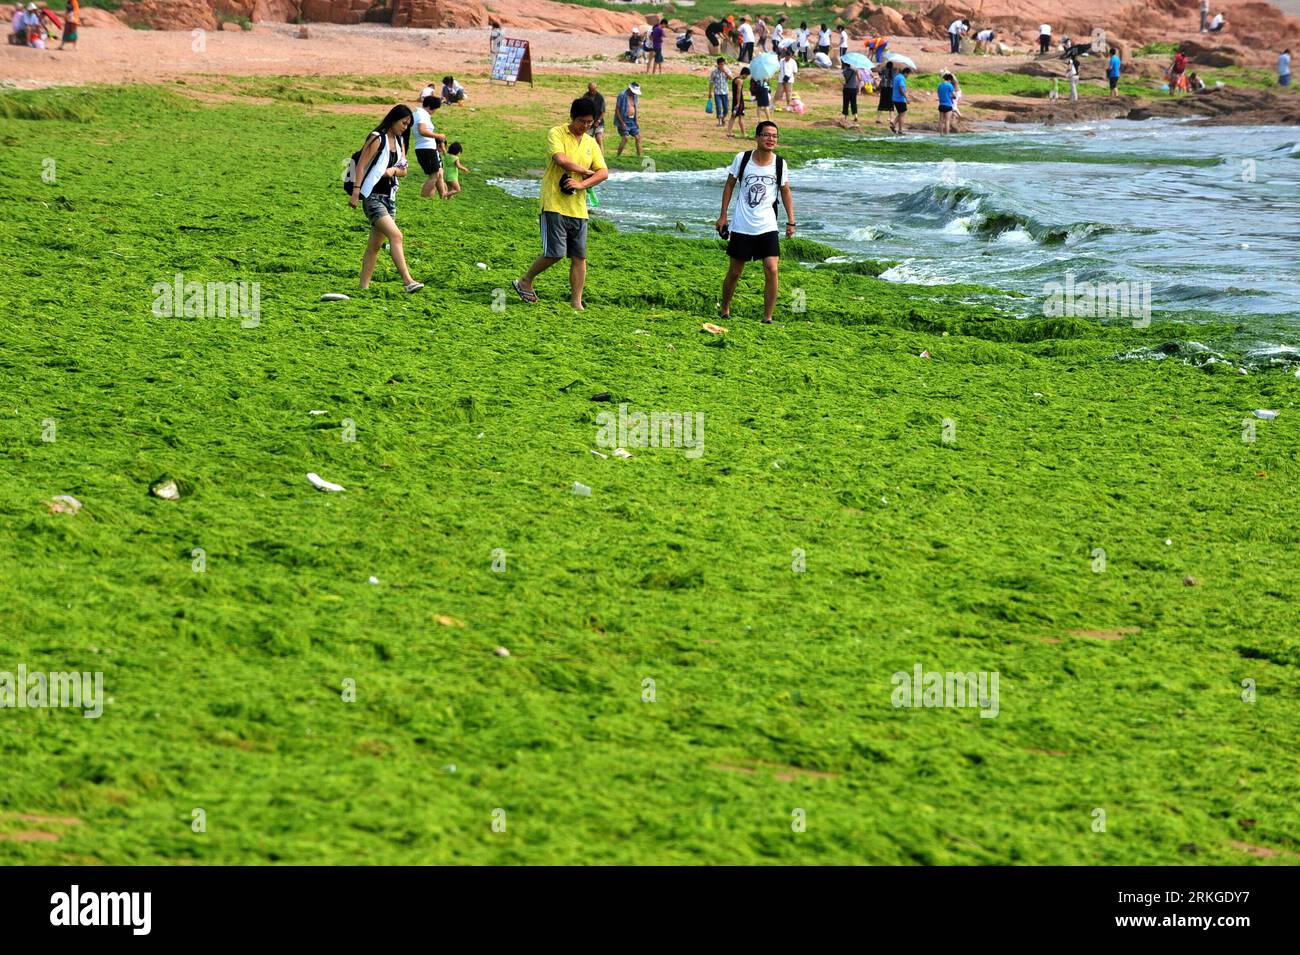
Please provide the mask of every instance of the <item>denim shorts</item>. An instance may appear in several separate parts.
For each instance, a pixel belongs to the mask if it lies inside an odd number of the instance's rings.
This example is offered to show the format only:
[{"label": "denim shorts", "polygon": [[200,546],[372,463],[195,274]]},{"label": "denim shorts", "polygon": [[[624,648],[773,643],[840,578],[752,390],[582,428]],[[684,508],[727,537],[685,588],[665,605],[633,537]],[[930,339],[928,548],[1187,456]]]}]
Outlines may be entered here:
[{"label": "denim shorts", "polygon": [[363,209],[368,219],[372,225],[377,224],[379,220],[386,216],[392,217],[395,221],[395,200],[391,195],[374,194],[363,199]]}]

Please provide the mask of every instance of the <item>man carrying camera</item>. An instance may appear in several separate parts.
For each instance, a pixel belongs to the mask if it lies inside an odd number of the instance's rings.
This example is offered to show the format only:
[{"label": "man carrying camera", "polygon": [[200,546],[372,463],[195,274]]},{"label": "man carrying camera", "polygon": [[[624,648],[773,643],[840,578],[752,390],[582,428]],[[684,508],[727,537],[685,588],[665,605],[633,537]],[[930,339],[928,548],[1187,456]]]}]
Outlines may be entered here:
[{"label": "man carrying camera", "polygon": [[600,148],[589,134],[595,118],[595,103],[584,97],[573,100],[570,109],[570,123],[552,127],[548,134],[548,164],[540,186],[542,253],[523,276],[511,283],[523,302],[531,304],[539,300],[532,283],[537,276],[565,257],[570,259],[571,306],[576,310],[583,310],[583,293],[586,271],[586,246],[588,219],[586,191],[608,178],[608,170]]}]

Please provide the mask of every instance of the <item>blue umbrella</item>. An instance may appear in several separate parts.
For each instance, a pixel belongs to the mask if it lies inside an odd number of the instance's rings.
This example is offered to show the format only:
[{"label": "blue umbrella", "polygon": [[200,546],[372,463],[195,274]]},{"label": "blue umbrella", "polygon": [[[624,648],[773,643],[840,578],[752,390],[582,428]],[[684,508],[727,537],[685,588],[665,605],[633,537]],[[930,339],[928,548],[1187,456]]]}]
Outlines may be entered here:
[{"label": "blue umbrella", "polygon": [[842,63],[846,64],[856,69],[863,68],[869,68],[873,65],[871,59],[865,55],[857,53],[848,53],[841,57]]},{"label": "blue umbrella", "polygon": [[776,74],[780,68],[779,58],[773,53],[765,52],[757,57],[749,64],[750,74],[756,80],[764,80]]}]

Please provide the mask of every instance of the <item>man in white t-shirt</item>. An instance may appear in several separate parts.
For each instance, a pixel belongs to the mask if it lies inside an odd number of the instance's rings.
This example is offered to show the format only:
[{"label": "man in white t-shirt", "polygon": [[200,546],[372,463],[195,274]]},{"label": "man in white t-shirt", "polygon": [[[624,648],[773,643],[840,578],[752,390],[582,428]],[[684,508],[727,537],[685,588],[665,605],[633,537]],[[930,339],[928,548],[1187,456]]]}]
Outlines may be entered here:
[{"label": "man in white t-shirt", "polygon": [[839,58],[842,65],[844,55],[848,52],[850,37],[847,26],[841,23],[838,37],[839,41]]},{"label": "man in white t-shirt", "polygon": [[810,30],[804,21],[797,30],[796,35],[797,45],[799,57],[803,64],[807,66],[810,50]]},{"label": "man in white t-shirt", "polygon": [[740,41],[740,50],[738,58],[739,62],[747,63],[752,61],[754,55],[755,39],[754,30],[747,17],[743,17],[738,29]]},{"label": "man in white t-shirt", "polygon": [[[796,226],[787,165],[775,154],[779,131],[772,121],[762,121],[756,128],[754,150],[737,154],[730,166],[723,193],[721,214],[716,223],[718,234],[728,240],[727,251],[730,263],[723,287],[721,318],[728,319],[735,290],[747,262],[756,259],[762,260],[764,271],[764,323],[772,323],[778,288],[779,250],[777,211],[778,195],[786,211],[786,239],[793,237]],[[729,214],[733,193],[736,197],[736,211],[732,231],[728,232]]]},{"label": "man in white t-shirt", "polygon": [[1040,55],[1046,54],[1051,46],[1052,28],[1050,24],[1045,23],[1040,26],[1039,40],[1040,50]]},{"label": "man in white t-shirt", "polygon": [[962,36],[970,29],[970,23],[968,19],[957,19],[949,26],[948,31],[950,38],[950,52],[957,55],[960,51],[960,43]]},{"label": "man in white t-shirt", "polygon": [[446,135],[437,132],[430,116],[441,106],[440,98],[431,94],[422,98],[421,105],[414,110],[412,120],[413,146],[417,160],[428,178],[421,188],[421,197],[429,198],[436,191],[440,198],[447,198],[447,192],[442,167],[441,153],[446,151]]}]

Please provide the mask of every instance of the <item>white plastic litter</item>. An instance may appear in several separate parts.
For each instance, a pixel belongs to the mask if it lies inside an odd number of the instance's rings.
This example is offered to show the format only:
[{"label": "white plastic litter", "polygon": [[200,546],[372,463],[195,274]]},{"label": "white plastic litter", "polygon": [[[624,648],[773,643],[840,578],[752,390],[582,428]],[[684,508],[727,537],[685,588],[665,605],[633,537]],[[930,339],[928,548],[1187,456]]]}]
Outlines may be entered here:
[{"label": "white plastic litter", "polygon": [[323,479],[314,472],[309,472],[306,476],[310,483],[317,488],[324,491],[339,492],[346,490],[341,486]]},{"label": "white plastic litter", "polygon": [[368,578],[368,582],[373,585],[379,584],[379,579],[373,575]]},{"label": "white plastic litter", "polygon": [[507,648],[499,646],[494,651],[495,655],[502,657],[510,657],[510,652]]},{"label": "white plastic litter", "polygon": [[76,498],[69,495],[57,495],[50,500],[47,504],[52,513],[68,513],[75,514],[81,509],[82,505]]},{"label": "white plastic litter", "polygon": [[349,296],[341,293],[326,293],[321,295],[321,301],[344,301],[349,300]]},{"label": "white plastic litter", "polygon": [[632,455],[626,450],[622,448],[616,448],[612,453],[615,458],[626,459],[632,458]]},{"label": "white plastic litter", "polygon": [[594,456],[601,459],[607,459],[608,455],[593,449],[589,452]]},{"label": "white plastic litter", "polygon": [[1278,416],[1278,412],[1276,410],[1264,409],[1257,409],[1252,413],[1258,418],[1265,420],[1273,420]]},{"label": "white plastic litter", "polygon": [[1165,541],[1165,545],[1168,546],[1172,546],[1172,542],[1173,543],[1171,539],[1166,539]]},{"label": "white plastic litter", "polygon": [[314,416],[319,415],[323,415],[327,413],[325,410],[309,410],[308,414]]},{"label": "white plastic litter", "polygon": [[181,496],[176,482],[173,478],[157,483],[150,488],[151,493],[158,498],[166,500],[179,500]]},{"label": "white plastic litter", "polygon": [[487,264],[482,262],[478,262],[477,261],[476,266],[481,269],[485,269],[487,268]]},{"label": "white plastic litter", "polygon": [[579,496],[590,496],[592,489],[580,482],[575,481],[572,488],[572,493]]}]

